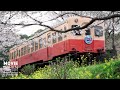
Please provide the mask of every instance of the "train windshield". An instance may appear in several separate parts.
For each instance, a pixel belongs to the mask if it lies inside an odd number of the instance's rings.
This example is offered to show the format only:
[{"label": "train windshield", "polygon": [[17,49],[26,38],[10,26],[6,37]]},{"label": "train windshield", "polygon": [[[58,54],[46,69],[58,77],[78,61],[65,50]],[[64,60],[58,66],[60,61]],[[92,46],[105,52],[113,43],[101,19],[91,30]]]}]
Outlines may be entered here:
[{"label": "train windshield", "polygon": [[86,29],[85,31],[85,35],[91,35],[90,29]]},{"label": "train windshield", "polygon": [[[82,34],[82,30],[73,30],[72,33],[74,35],[81,35]],[[72,25],[71,28],[80,27],[79,25]]]},{"label": "train windshield", "polygon": [[103,27],[101,26],[95,26],[94,29],[95,27],[94,31],[95,29],[95,36],[99,36],[97,37],[103,36]]}]

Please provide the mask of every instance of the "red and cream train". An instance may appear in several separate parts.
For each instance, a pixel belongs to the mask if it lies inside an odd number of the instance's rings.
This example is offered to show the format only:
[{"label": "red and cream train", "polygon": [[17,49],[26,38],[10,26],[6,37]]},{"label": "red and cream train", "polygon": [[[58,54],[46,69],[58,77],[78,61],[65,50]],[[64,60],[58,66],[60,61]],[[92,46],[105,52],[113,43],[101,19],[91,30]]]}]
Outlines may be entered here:
[{"label": "red and cream train", "polygon": [[[98,23],[101,21],[95,21],[91,26],[91,28],[88,28],[80,30],[75,30],[64,33],[54,32],[56,31],[51,31],[50,29],[46,29],[37,35],[22,43],[11,48],[9,53],[10,61],[18,61],[19,68],[24,65],[33,63],[38,62],[43,62],[51,60],[55,57],[68,54],[72,52],[76,52],[80,54],[91,53],[95,55],[99,55],[99,53],[104,53],[105,51],[105,42],[104,27],[103,23],[101,24]],[[64,30],[62,31],[76,27],[81,27],[83,26],[91,20],[90,18],[81,17],[75,16],[71,17],[69,17],[66,21],[59,25],[55,27],[54,28],[58,30]]]}]

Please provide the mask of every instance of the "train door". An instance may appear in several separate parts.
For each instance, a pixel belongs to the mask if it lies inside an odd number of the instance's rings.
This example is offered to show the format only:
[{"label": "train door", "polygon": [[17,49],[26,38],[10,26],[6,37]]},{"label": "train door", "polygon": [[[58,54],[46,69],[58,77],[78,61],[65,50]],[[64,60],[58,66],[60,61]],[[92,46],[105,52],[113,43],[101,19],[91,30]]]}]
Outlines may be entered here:
[{"label": "train door", "polygon": [[83,43],[84,47],[84,51],[87,52],[93,52],[93,51],[94,47],[93,49],[94,45],[93,42],[94,44],[93,40],[94,41],[93,33],[92,29],[86,29],[85,31],[84,44]]},{"label": "train door", "polygon": [[[67,40],[66,42],[67,38],[67,32],[65,33],[63,33],[63,37],[64,45],[64,52],[68,51],[67,50]],[[64,30],[66,30],[66,26],[64,26]]]},{"label": "train door", "polygon": [[[83,52],[85,46],[84,45],[84,35],[85,37],[84,32],[81,28],[80,30],[76,29],[77,30],[74,30],[70,33],[72,33],[72,37],[71,38],[75,41],[72,41],[72,48],[75,48],[77,51],[82,52]],[[72,25],[71,28],[80,27],[80,25]]]}]

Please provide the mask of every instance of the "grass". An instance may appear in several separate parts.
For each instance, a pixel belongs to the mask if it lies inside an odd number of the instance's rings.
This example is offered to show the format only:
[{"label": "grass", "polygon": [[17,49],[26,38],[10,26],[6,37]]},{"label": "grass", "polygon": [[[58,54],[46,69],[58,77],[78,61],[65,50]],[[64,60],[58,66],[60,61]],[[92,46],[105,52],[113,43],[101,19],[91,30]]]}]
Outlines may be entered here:
[{"label": "grass", "polygon": [[15,77],[10,78],[13,79],[120,79],[120,59],[115,59],[117,60],[111,59],[108,63],[106,60],[106,63],[92,65],[88,66],[85,66],[79,67],[76,62],[75,64],[73,61],[67,61],[61,62],[58,64],[51,65],[49,66],[45,66],[44,68],[40,68],[36,71],[33,73],[29,75],[25,75],[21,73],[19,73],[19,75]]}]

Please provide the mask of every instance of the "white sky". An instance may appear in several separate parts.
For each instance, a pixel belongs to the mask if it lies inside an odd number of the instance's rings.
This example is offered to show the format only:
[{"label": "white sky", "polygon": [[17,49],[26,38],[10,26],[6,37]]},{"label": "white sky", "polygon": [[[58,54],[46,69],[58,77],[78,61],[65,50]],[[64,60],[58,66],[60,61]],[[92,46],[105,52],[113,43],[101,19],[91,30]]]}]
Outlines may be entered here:
[{"label": "white sky", "polygon": [[23,28],[16,28],[21,31],[15,32],[18,34],[25,34],[29,36],[35,32],[40,29],[45,29],[43,27],[37,25],[31,26]]},{"label": "white sky", "polygon": [[[19,34],[25,34],[29,36],[35,32],[40,29],[44,29],[46,27],[38,26],[38,25],[35,25],[34,26],[32,25],[32,26],[28,26],[29,27],[21,28],[19,25],[18,27],[14,28],[17,29],[18,32],[15,32]],[[51,15],[51,13],[45,14],[47,11],[44,11],[42,12],[43,15],[42,16],[41,18],[39,13],[36,13],[36,14],[32,15],[32,17],[34,17],[34,18],[38,18],[38,20],[40,20],[40,21],[45,21],[48,20],[53,17],[53,15]],[[18,19],[16,19],[16,17],[12,19],[12,22],[14,22],[14,23],[20,23],[24,21],[24,22],[28,22],[28,23],[35,22],[29,18],[25,18],[24,17],[22,19],[19,19],[20,16],[18,16]],[[46,22],[46,23],[44,23],[45,25],[50,25],[51,26],[54,22]],[[45,15],[44,15],[45,14]]]}]

